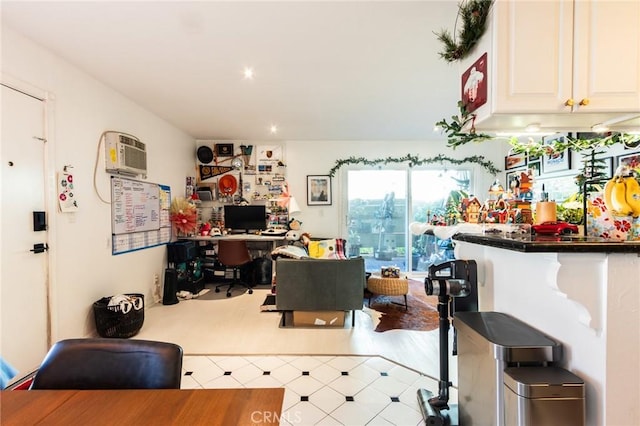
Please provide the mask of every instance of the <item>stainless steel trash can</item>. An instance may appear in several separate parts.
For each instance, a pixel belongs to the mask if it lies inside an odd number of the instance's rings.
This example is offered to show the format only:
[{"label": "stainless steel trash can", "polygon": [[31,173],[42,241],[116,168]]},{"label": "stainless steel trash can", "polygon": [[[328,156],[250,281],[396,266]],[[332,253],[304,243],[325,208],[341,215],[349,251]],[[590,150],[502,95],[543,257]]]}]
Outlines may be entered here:
[{"label": "stainless steel trash can", "polygon": [[521,366],[546,366],[549,362],[560,361],[562,350],[561,344],[523,322],[507,314],[496,312],[469,312],[455,312],[453,324],[457,331],[459,420],[461,425],[469,426],[506,425],[504,418],[504,369],[508,367]]},{"label": "stainless steel trash can", "polygon": [[520,426],[583,426],[585,422],[585,389],[583,380],[567,370],[557,367],[510,367],[505,369],[504,375],[505,421],[507,425]]}]

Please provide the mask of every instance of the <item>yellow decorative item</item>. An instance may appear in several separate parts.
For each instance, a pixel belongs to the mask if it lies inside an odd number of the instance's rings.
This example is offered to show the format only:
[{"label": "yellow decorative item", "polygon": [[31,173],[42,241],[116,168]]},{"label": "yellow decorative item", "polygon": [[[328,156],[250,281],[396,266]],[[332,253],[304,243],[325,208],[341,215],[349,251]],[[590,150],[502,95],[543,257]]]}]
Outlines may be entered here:
[{"label": "yellow decorative item", "polygon": [[313,258],[324,259],[346,259],[344,248],[345,240],[341,239],[327,239],[329,240],[314,241],[310,241],[308,247],[309,256]]}]

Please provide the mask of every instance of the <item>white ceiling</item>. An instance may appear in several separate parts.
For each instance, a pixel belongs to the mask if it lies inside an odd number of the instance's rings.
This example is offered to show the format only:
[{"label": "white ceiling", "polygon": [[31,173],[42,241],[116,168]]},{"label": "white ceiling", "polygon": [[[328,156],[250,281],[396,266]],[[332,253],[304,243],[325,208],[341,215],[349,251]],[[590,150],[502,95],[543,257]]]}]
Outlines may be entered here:
[{"label": "white ceiling", "polygon": [[[441,138],[433,133],[434,122],[456,113],[459,86],[456,66],[447,63],[437,56],[441,46],[433,32],[444,29],[453,30],[458,3],[454,0],[426,1],[296,1],[280,2],[210,1],[142,1],[120,2],[2,1],[2,23],[29,37],[198,139],[257,140],[420,140]],[[253,67],[255,74],[253,81],[243,79],[244,67]],[[271,124],[278,125],[278,134],[269,134]]]}]

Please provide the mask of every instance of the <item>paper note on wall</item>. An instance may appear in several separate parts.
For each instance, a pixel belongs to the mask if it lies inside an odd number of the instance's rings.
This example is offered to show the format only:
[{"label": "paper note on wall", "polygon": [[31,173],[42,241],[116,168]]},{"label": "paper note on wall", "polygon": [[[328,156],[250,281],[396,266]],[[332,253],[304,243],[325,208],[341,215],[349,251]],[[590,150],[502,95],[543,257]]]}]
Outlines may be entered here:
[{"label": "paper note on wall", "polygon": [[78,211],[79,207],[75,196],[74,177],[72,173],[68,171],[58,173],[58,200],[61,213],[62,212],[73,212]]}]

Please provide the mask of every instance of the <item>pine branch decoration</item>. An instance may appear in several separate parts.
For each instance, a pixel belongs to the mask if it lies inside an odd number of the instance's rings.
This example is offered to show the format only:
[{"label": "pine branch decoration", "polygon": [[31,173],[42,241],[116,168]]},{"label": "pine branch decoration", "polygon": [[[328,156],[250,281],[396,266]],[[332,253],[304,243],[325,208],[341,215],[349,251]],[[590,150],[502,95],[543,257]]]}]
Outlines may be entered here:
[{"label": "pine branch decoration", "polygon": [[462,27],[457,35],[460,41],[458,44],[450,32],[444,29],[435,34],[437,38],[444,46],[443,50],[439,52],[439,56],[448,62],[453,62],[465,58],[471,51],[486,31],[486,23],[493,0],[468,0],[470,1],[458,3],[458,14],[456,20],[456,26],[459,17],[462,19]]}]

